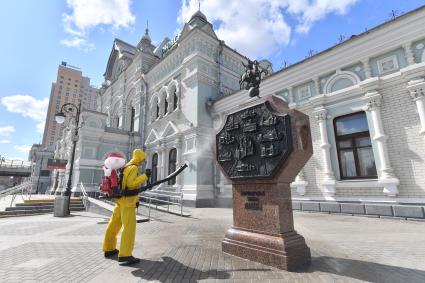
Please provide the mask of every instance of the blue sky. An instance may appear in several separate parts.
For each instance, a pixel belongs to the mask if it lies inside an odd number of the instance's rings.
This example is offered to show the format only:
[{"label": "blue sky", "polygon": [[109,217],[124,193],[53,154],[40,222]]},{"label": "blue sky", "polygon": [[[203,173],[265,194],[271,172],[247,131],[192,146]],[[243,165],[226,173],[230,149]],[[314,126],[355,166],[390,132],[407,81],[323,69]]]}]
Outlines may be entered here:
[{"label": "blue sky", "polygon": [[[31,0],[3,1],[0,13],[0,32],[1,36],[0,57],[0,157],[26,159],[31,145],[41,141],[44,121],[52,82],[56,79],[57,68],[62,60],[82,69],[84,75],[90,77],[93,85],[100,85],[114,38],[119,38],[132,44],[136,45],[144,32],[147,19],[151,37],[154,42],[159,42],[166,36],[171,37],[181,28],[183,23],[199,8],[197,0]],[[294,63],[305,58],[310,50],[319,52],[337,43],[340,35],[348,37],[380,24],[389,19],[391,10],[395,10],[399,13],[407,12],[425,4],[423,0],[216,0],[201,0],[201,9],[213,24],[219,36],[230,46],[252,58],[269,59],[274,65],[275,70],[280,69],[285,62]]]}]

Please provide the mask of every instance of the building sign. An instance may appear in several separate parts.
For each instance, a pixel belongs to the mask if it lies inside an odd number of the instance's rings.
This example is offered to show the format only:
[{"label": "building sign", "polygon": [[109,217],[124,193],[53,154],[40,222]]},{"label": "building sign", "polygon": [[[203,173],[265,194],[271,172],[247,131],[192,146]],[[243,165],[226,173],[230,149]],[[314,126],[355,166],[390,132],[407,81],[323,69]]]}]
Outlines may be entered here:
[{"label": "building sign", "polygon": [[292,151],[292,141],[290,121],[290,115],[279,115],[272,110],[267,102],[229,115],[223,128],[216,136],[217,159],[227,176],[231,179],[239,179],[265,177],[272,177],[277,170],[286,160]]},{"label": "building sign", "polygon": [[47,161],[47,169],[51,169],[49,170],[56,169],[65,169],[66,166],[68,161],[67,160],[57,159],[50,159],[50,157]]},{"label": "building sign", "polygon": [[242,194],[240,195],[248,197],[247,198],[247,200],[245,204],[245,209],[254,210],[262,210],[262,207],[260,201],[260,197],[266,196],[264,191],[245,191],[240,193]]},{"label": "building sign", "polygon": [[163,56],[170,50],[175,46],[179,39],[181,34],[179,33],[178,33],[169,41],[163,46],[161,50],[162,52],[162,56]]}]

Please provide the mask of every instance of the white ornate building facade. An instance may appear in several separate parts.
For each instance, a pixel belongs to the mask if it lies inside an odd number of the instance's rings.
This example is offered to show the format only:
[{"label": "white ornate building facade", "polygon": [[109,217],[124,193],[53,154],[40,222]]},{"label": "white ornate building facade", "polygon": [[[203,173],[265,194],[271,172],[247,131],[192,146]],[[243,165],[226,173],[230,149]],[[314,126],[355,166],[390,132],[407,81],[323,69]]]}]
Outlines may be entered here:
[{"label": "white ornate building facade", "polygon": [[[278,95],[292,107],[309,115],[313,141],[314,155],[291,185],[293,199],[299,201],[320,201],[425,204],[425,8],[422,7],[341,43],[265,78],[260,87],[261,96]],[[163,178],[181,164],[186,163],[190,166],[175,181],[163,185],[164,189],[182,191],[186,202],[197,206],[231,206],[231,187],[215,166],[215,135],[228,114],[260,102],[256,99],[249,100],[247,91],[239,91],[238,81],[247,58],[234,51],[217,38],[211,25],[202,13],[197,12],[185,26],[180,35],[171,41],[165,40],[157,47],[153,46],[147,32],[136,47],[115,39],[108,63],[97,111],[84,111],[77,149],[73,187],[78,190],[77,183],[99,183],[102,173],[100,166],[108,152],[120,152],[129,158],[134,147],[143,148],[148,154],[147,167],[153,169],[153,179]],[[57,150],[57,158],[69,158],[71,136],[65,136]],[[64,187],[67,173],[58,171],[57,176],[61,176],[58,187]]]},{"label": "white ornate building facade", "polygon": [[[286,101],[292,109],[301,111],[309,115],[313,140],[314,154],[303,170],[291,185],[294,200],[303,201],[378,202],[421,204],[425,204],[425,20],[425,8],[422,7],[359,35],[289,67],[275,73],[263,81],[260,88],[261,96],[277,95]],[[247,91],[240,91],[214,102],[212,114],[216,119],[216,130],[220,127],[227,114],[249,106],[259,101],[247,102],[241,106],[241,102],[247,100]],[[223,190],[223,194],[228,194],[228,190]]]},{"label": "white ornate building facade", "polygon": [[[113,152],[121,153],[129,159],[134,148],[143,148],[148,155],[147,168],[152,168],[152,179],[162,179],[184,162],[190,166],[174,181],[163,185],[161,189],[182,191],[186,204],[200,206],[215,206],[216,185],[218,180],[214,154],[214,144],[215,136],[209,107],[213,101],[222,96],[230,94],[239,89],[239,79],[244,70],[242,62],[247,62],[247,58],[234,51],[217,38],[212,26],[199,10],[184,27],[181,33],[172,40],[166,39],[156,47],[152,44],[147,30],[136,47],[116,38],[107,65],[97,111],[84,111],[77,146],[73,179],[73,191],[78,191],[80,182],[84,184],[87,190],[96,190],[102,175],[101,165],[107,154]],[[72,139],[69,128],[58,143],[56,157],[69,159],[72,146]],[[69,163],[66,170],[59,170],[53,174],[58,181],[55,186],[58,193],[64,189],[69,168]]]}]

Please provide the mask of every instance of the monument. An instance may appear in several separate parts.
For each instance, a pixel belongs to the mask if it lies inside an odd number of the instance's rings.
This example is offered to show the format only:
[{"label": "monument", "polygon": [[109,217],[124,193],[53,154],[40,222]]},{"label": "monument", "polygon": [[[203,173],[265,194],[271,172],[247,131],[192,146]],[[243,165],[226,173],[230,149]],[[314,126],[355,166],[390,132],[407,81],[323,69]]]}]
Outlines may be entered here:
[{"label": "monument", "polygon": [[233,198],[233,226],[228,230],[222,243],[222,248],[224,252],[285,270],[293,270],[300,266],[310,262],[310,251],[303,237],[294,230],[290,185],[312,155],[312,147],[308,116],[298,111],[289,109],[286,102],[274,95],[264,98],[260,98],[258,104],[228,115],[224,125],[216,136],[217,160],[223,173],[232,182]]}]

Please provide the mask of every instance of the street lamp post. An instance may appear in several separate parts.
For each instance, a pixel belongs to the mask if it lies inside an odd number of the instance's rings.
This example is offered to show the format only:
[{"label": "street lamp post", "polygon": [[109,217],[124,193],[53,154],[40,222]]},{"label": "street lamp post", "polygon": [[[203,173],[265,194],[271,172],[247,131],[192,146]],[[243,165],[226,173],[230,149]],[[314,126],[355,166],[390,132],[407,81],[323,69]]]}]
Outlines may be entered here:
[{"label": "street lamp post", "polygon": [[72,141],[73,143],[69,175],[67,183],[67,186],[65,191],[64,196],[68,197],[68,208],[67,210],[69,216],[70,212],[70,201],[71,195],[72,177],[74,161],[76,147],[76,143],[78,138],[79,121],[81,108],[81,100],[78,105],[78,106],[72,103],[66,103],[61,107],[61,111],[55,115],[55,119],[57,123],[62,124],[65,120],[67,114],[75,113],[75,127],[74,134],[72,137]]}]

